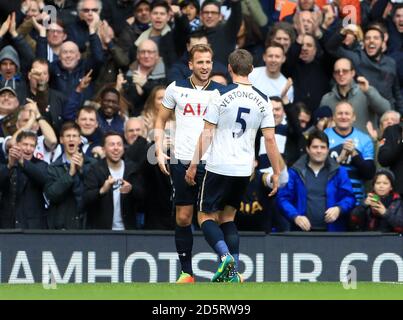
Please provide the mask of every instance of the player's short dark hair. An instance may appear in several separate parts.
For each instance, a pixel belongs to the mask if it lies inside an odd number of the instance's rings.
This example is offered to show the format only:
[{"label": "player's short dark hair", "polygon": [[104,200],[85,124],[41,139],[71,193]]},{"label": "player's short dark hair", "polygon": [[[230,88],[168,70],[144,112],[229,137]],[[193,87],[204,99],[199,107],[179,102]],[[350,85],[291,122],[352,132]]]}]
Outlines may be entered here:
[{"label": "player's short dark hair", "polygon": [[213,58],[213,51],[210,45],[202,44],[195,44],[191,49],[189,53],[189,61],[193,60],[195,53],[198,52],[202,53],[209,52]]},{"label": "player's short dark hair", "polygon": [[329,140],[327,135],[322,131],[318,130],[315,130],[311,132],[308,137],[306,146],[307,146],[308,149],[311,145],[314,139],[317,139],[325,143],[326,143],[328,149],[329,147]]},{"label": "player's short dark hair", "polygon": [[119,136],[122,140],[123,144],[125,140],[124,141],[123,135],[116,131],[107,131],[103,136],[102,141],[102,145],[104,148],[106,141],[106,139],[111,136]]},{"label": "player's short dark hair", "polygon": [[17,144],[18,143],[22,141],[23,139],[28,138],[33,138],[37,143],[37,133],[31,130],[23,130],[17,135],[16,140]]},{"label": "player's short dark hair", "polygon": [[252,72],[253,68],[253,58],[252,56],[247,50],[243,49],[237,49],[231,53],[228,59],[228,63],[229,63],[234,73],[241,76],[247,76]]},{"label": "player's short dark hair", "polygon": [[162,7],[166,9],[166,10],[168,14],[170,10],[170,6],[167,1],[163,0],[156,0],[152,2],[150,9],[150,11],[154,10],[154,8],[158,7]]},{"label": "player's short dark hair", "polygon": [[111,93],[115,94],[118,98],[119,101],[120,99],[120,92],[113,87],[107,87],[103,89],[100,94],[100,97],[102,100],[107,93]]},{"label": "player's short dark hair", "polygon": [[64,134],[64,132],[69,130],[72,129],[76,130],[80,135],[81,131],[81,130],[79,126],[75,122],[71,121],[67,121],[65,122],[64,122],[61,128],[60,132],[60,136],[61,138]]}]

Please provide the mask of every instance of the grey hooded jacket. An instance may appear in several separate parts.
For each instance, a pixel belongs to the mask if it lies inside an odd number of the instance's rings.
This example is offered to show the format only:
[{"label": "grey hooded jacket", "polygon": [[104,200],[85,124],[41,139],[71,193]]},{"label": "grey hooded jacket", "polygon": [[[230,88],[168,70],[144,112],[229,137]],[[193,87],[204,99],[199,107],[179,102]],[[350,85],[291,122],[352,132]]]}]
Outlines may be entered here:
[{"label": "grey hooded jacket", "polygon": [[[3,75],[0,74],[0,88],[7,86],[12,88],[16,91],[20,104],[24,104],[27,92],[27,89],[25,79],[23,75],[27,74],[31,66],[32,62],[34,58],[34,54],[31,48],[25,40],[21,35],[20,35],[12,39],[12,45],[8,45],[1,49],[0,54],[0,62],[6,59],[11,60],[17,67],[17,71],[15,75],[10,79],[5,79]],[[2,38],[0,38],[0,47],[2,42]]]},{"label": "grey hooded jacket", "polygon": [[352,87],[348,93],[346,99],[340,95],[337,84],[334,86],[331,91],[323,96],[320,104],[321,106],[328,105],[334,113],[336,105],[340,102],[347,100],[353,107],[356,116],[356,120],[353,126],[364,132],[367,132],[366,125],[368,121],[371,121],[374,127],[377,127],[377,120],[385,111],[391,110],[391,106],[390,102],[379,94],[378,90],[371,86],[370,85],[368,91],[364,93],[354,81]]}]

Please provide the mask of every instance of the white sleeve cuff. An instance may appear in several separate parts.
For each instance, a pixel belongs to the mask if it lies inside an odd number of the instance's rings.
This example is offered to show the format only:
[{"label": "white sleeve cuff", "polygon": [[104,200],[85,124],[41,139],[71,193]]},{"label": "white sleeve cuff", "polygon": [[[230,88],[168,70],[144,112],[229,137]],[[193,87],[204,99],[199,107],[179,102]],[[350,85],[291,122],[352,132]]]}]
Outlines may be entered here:
[{"label": "white sleeve cuff", "polygon": [[[286,165],[280,173],[279,178],[279,188],[284,187],[288,182],[289,178],[287,166]],[[273,188],[273,184],[271,180],[272,174],[273,176],[273,170],[271,166],[267,171],[268,174],[266,176],[266,185],[271,188]]]}]

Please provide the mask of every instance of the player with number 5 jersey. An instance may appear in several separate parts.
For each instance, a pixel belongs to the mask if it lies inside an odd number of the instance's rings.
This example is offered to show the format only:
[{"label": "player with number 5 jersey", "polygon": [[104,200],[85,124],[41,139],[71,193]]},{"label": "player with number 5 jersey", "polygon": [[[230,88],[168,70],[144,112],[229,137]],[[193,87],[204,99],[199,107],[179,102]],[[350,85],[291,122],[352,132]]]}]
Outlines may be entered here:
[{"label": "player with number 5 jersey", "polygon": [[253,69],[253,59],[249,51],[239,49],[230,54],[228,68],[234,83],[221,91],[221,96],[210,103],[204,118],[205,124],[203,132],[200,136],[191,164],[186,172],[186,180],[188,184],[194,185],[197,165],[211,144],[211,149],[206,161],[206,173],[204,177],[199,195],[199,207],[198,220],[206,240],[209,244],[221,258],[221,262],[217,271],[212,278],[212,282],[241,282],[241,278],[237,270],[239,254],[239,238],[236,226],[234,222],[235,214],[241,202],[253,170],[255,140],[257,131],[261,128],[265,141],[265,145],[274,173],[272,179],[273,183],[272,196],[277,192],[280,169],[280,155],[275,140],[275,126],[271,104],[265,95],[251,85],[248,79],[248,75]]},{"label": "player with number 5 jersey", "polygon": [[[193,155],[200,133],[203,129],[203,118],[211,100],[219,96],[219,89],[224,86],[209,80],[212,67],[213,52],[209,46],[204,44],[198,44],[191,47],[189,58],[189,67],[192,71],[191,78],[173,82],[167,87],[162,103],[162,107],[159,111],[155,127],[155,137],[156,153],[159,166],[162,172],[171,176],[174,190],[174,200],[176,211],[175,241],[182,271],[177,283],[193,283],[195,279],[193,275],[191,258],[192,254],[193,236],[191,227],[194,207],[197,203],[197,198],[201,182],[205,172],[205,164],[200,164],[197,169],[197,184],[190,186],[186,183],[184,177]],[[175,137],[175,153],[171,152],[170,157],[163,152],[163,139],[165,124],[174,111],[176,120]],[[169,172],[166,164],[169,159]]]},{"label": "player with number 5 jersey", "polygon": [[246,83],[235,83],[228,86],[221,92],[221,96],[210,104],[204,120],[211,124],[216,125],[216,129],[211,147],[211,151],[206,163],[206,170],[219,174],[229,176],[251,176],[253,169],[255,138],[259,128],[266,129],[275,127],[271,105],[266,96],[251,85]]}]

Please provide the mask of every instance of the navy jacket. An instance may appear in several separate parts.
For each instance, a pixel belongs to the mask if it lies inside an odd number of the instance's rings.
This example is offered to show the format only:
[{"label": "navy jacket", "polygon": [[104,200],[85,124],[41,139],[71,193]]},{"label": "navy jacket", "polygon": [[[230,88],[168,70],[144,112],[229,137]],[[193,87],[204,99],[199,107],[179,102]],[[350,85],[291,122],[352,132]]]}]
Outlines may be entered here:
[{"label": "navy jacket", "polygon": [[84,156],[84,165],[82,171],[72,177],[69,173],[69,166],[63,162],[63,156],[61,156],[48,167],[48,177],[45,188],[45,194],[50,203],[48,217],[48,224],[50,229],[82,229],[85,224],[86,213],[83,199],[84,187],[83,180],[88,171],[89,166],[97,160]]},{"label": "navy jacket", "polygon": [[[112,187],[107,194],[101,195],[99,192],[105,181],[111,175],[105,158],[91,166],[85,177],[85,187],[84,200],[88,208],[88,212],[87,229],[112,229],[114,209],[113,192]],[[136,208],[144,196],[144,182],[140,171],[140,167],[129,161],[125,161],[125,167],[123,179],[129,182],[132,186],[131,192],[126,194],[121,194],[120,199],[122,220],[126,229],[135,229],[136,223],[135,212],[136,214]]]},{"label": "navy jacket", "polygon": [[0,205],[1,228],[11,229],[15,228],[30,229],[43,229],[47,228],[45,212],[45,201],[43,195],[43,191],[47,178],[47,163],[34,157],[30,161],[24,160],[24,166],[18,165],[9,169],[2,170],[2,175],[6,174],[5,180],[1,185],[3,195],[3,199]]},{"label": "navy jacket", "polygon": [[99,127],[102,131],[104,134],[109,131],[114,131],[120,133],[123,137],[124,131],[124,120],[119,114],[115,114],[110,124],[108,123],[106,119],[101,112],[98,111],[98,117],[97,115]]},{"label": "navy jacket", "polygon": [[86,51],[87,45],[90,41],[91,35],[90,37],[88,25],[85,21],[81,20],[77,17],[74,23],[70,24],[66,29],[67,36],[67,40],[73,41],[77,44],[79,48],[82,53]]},{"label": "navy jacket", "polygon": [[[91,55],[88,59],[81,59],[75,69],[71,71],[64,69],[61,64],[60,60],[54,61],[50,64],[50,87],[56,90],[63,92],[66,96],[70,96],[75,90],[80,81],[90,69],[93,69],[93,79],[96,78],[97,71],[103,62],[104,57],[101,43],[99,38],[95,33],[88,38],[90,39]],[[89,87],[84,91],[84,99],[90,99],[93,95],[93,83],[91,83]],[[40,57],[45,59],[48,57],[46,52]]]}]

